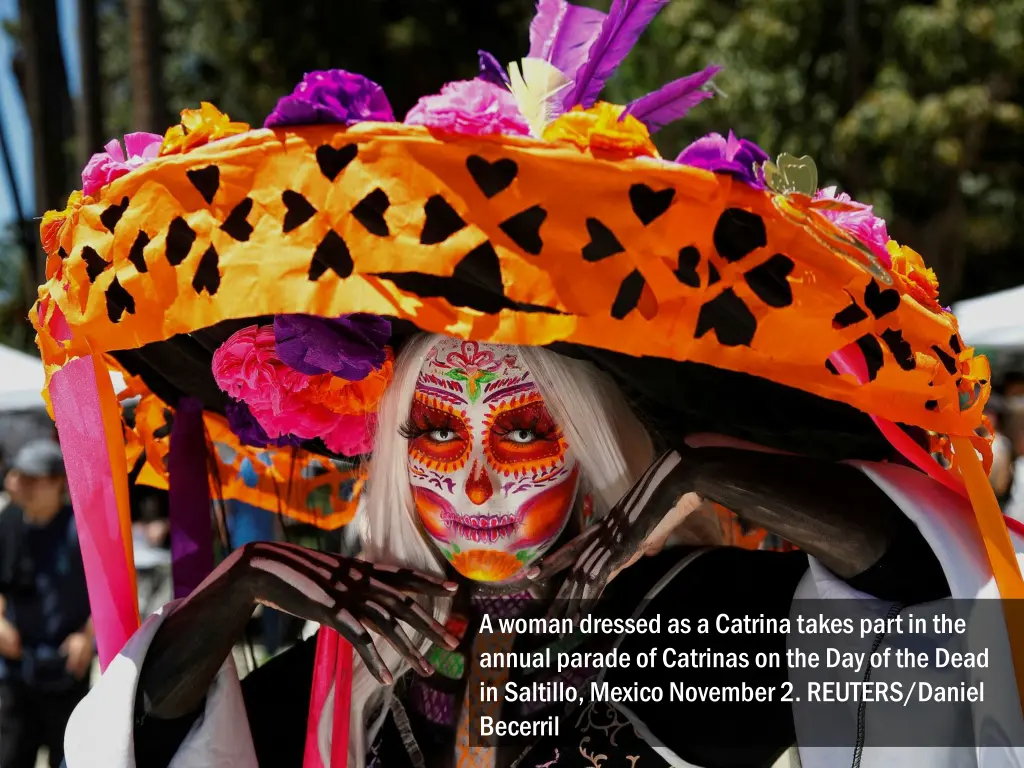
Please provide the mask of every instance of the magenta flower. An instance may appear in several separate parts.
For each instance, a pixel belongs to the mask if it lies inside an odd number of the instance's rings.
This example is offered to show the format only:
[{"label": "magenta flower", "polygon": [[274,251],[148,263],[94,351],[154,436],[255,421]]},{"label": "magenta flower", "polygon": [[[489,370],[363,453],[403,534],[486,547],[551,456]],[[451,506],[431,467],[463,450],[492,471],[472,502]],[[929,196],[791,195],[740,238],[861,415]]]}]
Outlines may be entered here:
[{"label": "magenta flower", "polygon": [[421,125],[452,133],[477,136],[488,135],[530,135],[529,126],[520,112],[513,96],[506,88],[479,79],[452,82],[445,85],[440,94],[422,97],[406,116],[405,123],[411,125]]},{"label": "magenta flower", "polygon": [[707,170],[718,173],[728,173],[757,189],[765,189],[762,164],[769,159],[767,153],[750,140],[738,139],[731,130],[726,138],[715,132],[695,141],[685,148],[676,159],[677,163]]},{"label": "magenta flower", "polygon": [[342,124],[347,126],[364,121],[391,122],[395,120],[392,109],[382,88],[376,83],[361,75],[338,69],[309,72],[290,94],[280,99],[275,108],[265,121],[264,127],[321,124]]},{"label": "magenta flower", "polygon": [[116,179],[157,158],[163,138],[159,135],[141,132],[124,135],[124,150],[120,142],[114,138],[104,146],[105,151],[93,155],[82,172],[83,192],[86,196],[91,196]]},{"label": "magenta flower", "polygon": [[842,229],[855,237],[870,248],[886,267],[891,267],[891,258],[886,247],[889,240],[885,221],[874,215],[872,206],[856,202],[846,193],[842,193],[834,186],[819,190],[815,197],[815,201],[832,200],[844,204],[841,208],[833,209],[816,206],[817,211]]}]

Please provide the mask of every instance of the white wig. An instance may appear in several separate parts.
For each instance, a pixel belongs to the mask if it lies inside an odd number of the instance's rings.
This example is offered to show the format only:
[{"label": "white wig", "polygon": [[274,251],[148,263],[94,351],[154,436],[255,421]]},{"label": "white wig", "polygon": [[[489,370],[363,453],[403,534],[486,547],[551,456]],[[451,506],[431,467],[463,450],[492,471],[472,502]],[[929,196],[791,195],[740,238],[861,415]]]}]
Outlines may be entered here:
[{"label": "white wig", "polygon": [[[651,440],[614,383],[591,364],[567,358],[538,347],[521,347],[518,351],[533,377],[550,413],[581,463],[581,490],[577,498],[591,494],[595,519],[606,513],[654,460]],[[399,565],[443,576],[445,561],[418,527],[408,474],[408,442],[398,431],[408,418],[418,375],[430,349],[444,337],[424,334],[409,340],[396,361],[393,380],[379,406],[376,440],[364,498],[357,518],[363,545],[363,558],[374,563]],[[364,768],[366,749],[383,720],[391,689],[378,683],[355,653],[353,674],[348,768]],[[333,689],[320,719],[319,744],[325,765],[329,763],[333,705]],[[410,668],[388,643],[381,641],[376,646],[397,681]],[[449,598],[420,597],[422,606],[443,624],[452,604]],[[430,643],[405,626],[424,652]],[[380,714],[372,724],[368,718],[376,712]]]}]

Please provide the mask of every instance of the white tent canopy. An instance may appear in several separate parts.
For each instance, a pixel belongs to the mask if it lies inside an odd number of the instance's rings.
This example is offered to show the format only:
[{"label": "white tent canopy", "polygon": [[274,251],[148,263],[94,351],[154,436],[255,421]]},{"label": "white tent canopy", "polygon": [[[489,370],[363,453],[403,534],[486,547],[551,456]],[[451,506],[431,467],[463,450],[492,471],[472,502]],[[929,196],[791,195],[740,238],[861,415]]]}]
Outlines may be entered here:
[{"label": "white tent canopy", "polygon": [[953,310],[959,322],[959,329],[964,342],[970,346],[1010,349],[1024,349],[1024,285],[1015,288],[960,302],[953,306]]},{"label": "white tent canopy", "polygon": [[[0,345],[0,412],[11,412],[43,409],[45,405],[41,394],[45,381],[45,374],[43,364],[38,358],[8,347]],[[121,374],[111,373],[115,391],[120,391],[126,387]]]}]

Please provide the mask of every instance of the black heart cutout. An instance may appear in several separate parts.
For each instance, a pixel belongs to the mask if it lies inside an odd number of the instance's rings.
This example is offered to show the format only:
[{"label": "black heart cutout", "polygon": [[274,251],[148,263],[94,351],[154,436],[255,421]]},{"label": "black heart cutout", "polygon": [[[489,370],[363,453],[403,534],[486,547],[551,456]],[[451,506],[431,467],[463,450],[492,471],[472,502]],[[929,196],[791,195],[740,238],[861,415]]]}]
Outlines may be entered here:
[{"label": "black heart cutout", "polygon": [[757,320],[743,300],[734,293],[732,289],[726,289],[716,297],[705,303],[700,309],[694,334],[697,340],[713,330],[720,344],[730,347],[744,345],[748,347],[754,336],[757,328]]},{"label": "black heart cutout", "polygon": [[518,166],[515,161],[505,158],[492,162],[476,155],[472,155],[467,158],[466,165],[469,172],[480,190],[489,200],[507,188],[516,178],[518,171]]},{"label": "black heart cutout", "polygon": [[845,328],[860,322],[867,318],[867,314],[855,301],[851,301],[850,305],[836,313],[832,322],[832,327],[837,330],[841,330]]},{"label": "black heart cutout", "polygon": [[882,290],[876,281],[872,280],[865,289],[864,302],[876,319],[894,311],[898,308],[900,301],[900,293],[894,289]]},{"label": "black heart cutout", "polygon": [[119,204],[111,204],[100,216],[100,220],[109,232],[113,233],[118,223],[129,205],[129,198],[126,196],[122,198]]},{"label": "black heart cutout", "polygon": [[136,307],[134,299],[120,283],[116,276],[105,293],[105,297],[108,317],[112,323],[118,323],[126,310],[130,315],[135,313]]},{"label": "black heart cutout", "polygon": [[86,272],[90,283],[95,282],[96,279],[111,263],[103,259],[96,250],[87,245],[82,248],[81,255],[86,265]]},{"label": "black heart cutout", "polygon": [[189,180],[208,204],[212,204],[214,198],[219,187],[220,174],[219,167],[213,165],[203,168],[190,170],[185,173]]},{"label": "black heart cutout", "polygon": [[679,251],[678,258],[678,266],[674,273],[679,281],[683,284],[695,288],[700,287],[700,280],[697,270],[701,257],[699,249],[691,245],[683,248]]},{"label": "black heart cutout", "polygon": [[675,192],[673,188],[656,191],[647,185],[640,183],[631,186],[629,193],[629,198],[634,212],[638,219],[646,226],[651,223],[666,212],[674,199]]},{"label": "black heart cutout", "polygon": [[936,354],[943,366],[950,375],[955,375],[957,372],[957,359],[936,345],[933,345],[931,348]]},{"label": "black heart cutout", "polygon": [[758,298],[767,305],[776,308],[782,308],[793,304],[793,293],[787,278],[796,265],[787,255],[776,253],[763,263],[749,270],[744,276],[748,285]]},{"label": "black heart cutout", "polygon": [[434,195],[424,204],[425,221],[420,240],[422,245],[431,245],[443,242],[465,227],[465,222],[446,200],[441,195]]},{"label": "black heart cutout", "polygon": [[248,241],[254,228],[248,223],[247,218],[253,207],[253,200],[246,196],[231,212],[220,228],[235,240],[242,242]]},{"label": "black heart cutout", "polygon": [[590,237],[590,241],[582,250],[582,257],[589,262],[597,262],[614,255],[624,252],[624,248],[610,229],[599,220],[591,217],[586,220],[586,227]]},{"label": "black heart cutout", "polygon": [[385,214],[390,205],[390,201],[383,189],[377,188],[361,200],[351,211],[353,217],[369,232],[379,237],[388,237],[390,233]]},{"label": "black heart cutout", "polygon": [[868,377],[869,381],[874,381],[877,376],[878,372],[883,365],[884,359],[881,345],[877,338],[871,335],[864,335],[855,342],[862,352],[868,369]]},{"label": "black heart cutout", "polygon": [[188,255],[196,237],[195,233],[183,218],[178,217],[173,220],[169,226],[165,244],[165,251],[168,262],[175,267],[182,263]]},{"label": "black heart cutout", "polygon": [[527,253],[533,255],[539,255],[543,247],[543,243],[539,230],[547,215],[547,211],[537,204],[517,214],[500,223],[499,227],[521,248]]},{"label": "black heart cutout", "polygon": [[308,277],[309,281],[317,281],[328,270],[332,270],[339,278],[347,278],[353,273],[354,265],[350,252],[343,238],[332,229],[328,231],[316,249],[309,267]]},{"label": "black heart cutout", "polygon": [[315,154],[318,165],[321,171],[326,178],[333,182],[336,178],[356,157],[358,153],[358,146],[354,143],[339,148],[335,148],[326,143],[317,148]]},{"label": "black heart cutout", "polygon": [[639,303],[646,282],[639,270],[634,269],[621,283],[611,309],[611,314],[614,319],[620,320],[626,317]]},{"label": "black heart cutout", "polygon": [[302,194],[291,190],[287,190],[282,193],[282,201],[287,209],[283,224],[283,232],[287,233],[299,227],[317,213],[315,209]]},{"label": "black heart cutout", "polygon": [[144,274],[148,272],[148,266],[145,260],[144,251],[145,247],[149,244],[150,238],[146,232],[140,230],[129,252],[128,259],[135,267],[140,274]]},{"label": "black heart cutout", "polygon": [[881,337],[889,349],[900,368],[906,371],[913,371],[916,367],[916,360],[910,343],[905,340],[901,330],[897,329],[887,329],[881,333]]},{"label": "black heart cutout", "polygon": [[211,296],[216,294],[220,286],[221,278],[219,267],[219,256],[212,243],[200,259],[192,284],[193,290],[198,294],[205,290]]}]

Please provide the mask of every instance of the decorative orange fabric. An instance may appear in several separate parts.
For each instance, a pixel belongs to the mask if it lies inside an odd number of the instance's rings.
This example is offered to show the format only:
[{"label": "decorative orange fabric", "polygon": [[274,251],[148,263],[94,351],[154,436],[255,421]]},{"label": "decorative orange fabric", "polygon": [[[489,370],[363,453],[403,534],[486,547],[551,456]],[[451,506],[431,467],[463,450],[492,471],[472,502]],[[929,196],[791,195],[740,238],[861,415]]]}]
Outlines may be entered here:
[{"label": "decorative orange fabric", "polygon": [[[203,417],[216,461],[216,474],[211,473],[211,489],[215,498],[244,502],[326,530],[333,530],[350,522],[355,514],[364,480],[364,469],[357,465],[342,464],[300,449],[280,448],[261,449],[242,445],[222,417],[208,413]],[[130,461],[145,452],[146,465],[136,482],[163,489],[168,489],[167,459],[173,410],[151,393],[144,393],[136,407],[134,431],[125,426],[126,452]]]},{"label": "decorative orange fabric", "polygon": [[[847,238],[830,235],[825,218],[772,192],[755,190],[723,176],[646,158],[608,162],[566,147],[517,138],[440,138],[419,127],[366,123],[345,130],[332,126],[253,131],[150,163],[104,188],[102,198],[82,205],[75,229],[61,230],[63,278],[49,278],[34,316],[48,370],[84,353],[86,341],[103,351],[137,347],[231,319],[300,311],[325,316],[367,312],[409,320],[422,329],[470,339],[516,344],[567,341],[626,353],[692,361],[762,377],[848,404],[881,417],[951,435],[973,435],[989,388],[988,363],[962,344],[953,315],[921,304],[918,281],[874,264]],[[851,343],[862,347],[871,377],[864,385],[829,368],[828,357]],[[54,339],[51,319],[58,308],[74,334],[70,343]],[[454,286],[466,278],[487,301],[474,309]]]}]

